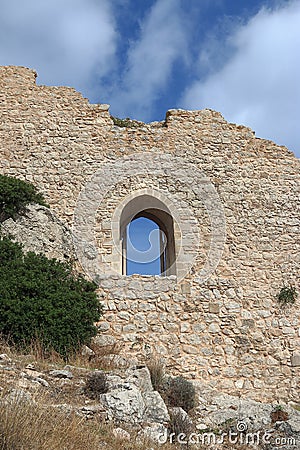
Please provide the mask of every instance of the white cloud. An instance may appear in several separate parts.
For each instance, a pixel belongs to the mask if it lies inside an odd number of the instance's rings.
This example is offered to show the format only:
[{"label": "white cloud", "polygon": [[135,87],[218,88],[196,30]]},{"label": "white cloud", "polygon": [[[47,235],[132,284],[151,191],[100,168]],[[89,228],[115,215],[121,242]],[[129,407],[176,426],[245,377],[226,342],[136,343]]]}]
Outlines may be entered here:
[{"label": "white cloud", "polygon": [[[192,109],[212,108],[222,112],[227,120],[237,123],[251,126],[259,137],[270,139],[281,145],[286,145],[300,157],[299,125],[300,121],[300,61],[299,57],[300,39],[300,0],[284,2],[282,7],[273,10],[263,9],[246,24],[236,28],[227,42],[227,46],[232,46],[234,51],[221,68],[212,73],[204,80],[199,79],[186,90],[182,103],[185,108]],[[210,53],[208,49],[206,55]]]},{"label": "white cloud", "polygon": [[140,39],[131,45],[127,57],[127,64],[120,83],[112,93],[111,98],[111,104],[115,106],[113,113],[122,117],[130,111],[131,117],[143,120],[148,120],[151,114],[151,108],[165,87],[175,62],[184,57],[186,43],[186,39],[183,21],[181,15],[180,0],[157,0],[151,9],[145,20],[140,26],[141,32]]},{"label": "white cloud", "polygon": [[0,27],[0,65],[22,65],[36,69],[39,75],[38,82],[53,85],[57,84],[73,86],[80,90],[85,90],[87,95],[91,89],[91,80],[94,75],[105,76],[112,68],[116,47],[117,36],[114,21],[108,0],[25,0],[1,0]]}]

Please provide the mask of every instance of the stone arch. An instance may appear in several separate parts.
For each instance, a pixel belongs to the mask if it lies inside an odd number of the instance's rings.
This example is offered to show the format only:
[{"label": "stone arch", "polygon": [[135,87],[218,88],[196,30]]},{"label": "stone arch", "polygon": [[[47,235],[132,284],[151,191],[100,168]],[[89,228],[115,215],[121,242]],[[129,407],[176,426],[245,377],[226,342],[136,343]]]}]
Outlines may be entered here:
[{"label": "stone arch", "polygon": [[168,276],[177,275],[177,267],[176,262],[181,246],[181,241],[182,237],[176,214],[176,209],[172,202],[160,191],[154,189],[146,188],[145,189],[137,190],[128,195],[118,206],[115,211],[112,220],[112,236],[114,244],[114,249],[117,249],[118,256],[114,255],[112,266],[119,274],[125,274],[124,261],[126,255],[124,255],[124,235],[127,224],[135,218],[143,216],[155,221],[167,237],[166,258],[166,263],[162,275]]},{"label": "stone arch", "polygon": [[[73,222],[73,238],[77,256],[85,272],[98,283],[105,275],[122,276],[122,249],[119,230],[119,220],[124,205],[142,191],[161,199],[170,210],[174,221],[174,228],[176,263],[176,274],[177,282],[181,280],[190,272],[196,270],[198,283],[205,281],[215,270],[221,258],[224,246],[226,234],[224,210],[217,192],[208,177],[193,165],[181,158],[168,154],[143,152],[132,155],[123,156],[113,161],[107,161],[94,173],[92,177],[83,187],[77,199]],[[102,220],[100,227],[108,237],[106,244],[99,248],[95,233],[96,214],[105,196],[109,193],[113,196],[113,190],[117,183],[124,182],[126,177],[143,176],[146,180],[149,174],[158,177],[168,178],[168,182],[174,189],[141,188],[124,197],[119,195],[123,200],[116,206],[107,220]],[[188,193],[190,189],[197,202],[205,209],[210,221],[209,229],[210,233],[209,248],[199,266],[198,260],[200,245],[200,234],[199,225],[192,206],[188,200]],[[184,185],[184,195],[176,190],[176,186],[178,182]]]},{"label": "stone arch", "polygon": [[128,242],[127,228],[130,223],[136,219],[142,217],[146,218],[156,223],[160,231],[167,241],[165,243],[161,238],[160,247],[160,274],[168,276],[172,275],[176,275],[176,255],[175,248],[174,225],[174,220],[171,212],[168,206],[158,196],[158,192],[154,197],[152,192],[148,193],[144,192],[138,194],[127,202],[124,206],[120,216],[119,225],[119,238],[122,243],[122,274],[127,275],[127,240]]}]

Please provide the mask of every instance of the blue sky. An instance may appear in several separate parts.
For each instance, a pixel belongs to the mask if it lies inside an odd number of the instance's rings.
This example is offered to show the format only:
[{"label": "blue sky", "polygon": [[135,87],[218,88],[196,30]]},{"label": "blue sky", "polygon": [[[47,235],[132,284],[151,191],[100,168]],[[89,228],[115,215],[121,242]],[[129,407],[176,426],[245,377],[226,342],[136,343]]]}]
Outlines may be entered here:
[{"label": "blue sky", "polygon": [[[127,231],[127,240],[131,240],[131,245],[127,245],[127,275],[136,274],[147,275],[160,274],[160,246],[159,227],[153,221],[143,217],[141,217],[132,221],[129,225]],[[153,233],[154,229],[157,231]]]},{"label": "blue sky", "polygon": [[110,103],[113,116],[129,117],[145,121],[163,120],[168,109],[173,108],[197,109],[210,108],[220,111],[228,121],[249,126],[256,131],[257,136],[274,140],[278,144],[286,145],[300,157],[300,89],[299,85],[300,75],[300,0],[63,0],[0,0],[0,65],[23,65],[38,70],[38,84],[74,86],[94,103]]}]

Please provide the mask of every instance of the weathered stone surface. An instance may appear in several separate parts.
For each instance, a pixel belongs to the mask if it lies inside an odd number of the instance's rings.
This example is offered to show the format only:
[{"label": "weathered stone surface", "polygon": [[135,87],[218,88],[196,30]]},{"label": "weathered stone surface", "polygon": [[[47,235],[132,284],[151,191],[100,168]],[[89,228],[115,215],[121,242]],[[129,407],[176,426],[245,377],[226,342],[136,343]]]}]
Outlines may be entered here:
[{"label": "weathered stone surface", "polygon": [[82,356],[91,356],[95,355],[95,352],[87,346],[85,345],[84,345],[81,352]]},{"label": "weathered stone surface", "polygon": [[92,342],[96,345],[101,347],[110,346],[116,343],[116,339],[114,336],[110,335],[104,335],[100,334],[92,338]]},{"label": "weathered stone surface", "polygon": [[108,392],[100,396],[101,401],[108,410],[111,417],[121,421],[135,423],[146,422],[167,423],[170,419],[166,405],[158,392],[153,390],[149,371],[145,366],[128,368],[125,373],[125,379],[117,375],[107,375]]},{"label": "weathered stone surface", "polygon": [[35,402],[30,393],[22,389],[14,389],[10,392],[4,398],[4,402],[10,404],[18,404],[27,403],[34,404]]},{"label": "weathered stone surface", "polygon": [[172,407],[168,409],[170,410],[169,411],[170,415],[179,415],[182,421],[188,420],[187,421],[191,422],[189,418],[188,414],[183,408],[179,407]]},{"label": "weathered stone surface", "polygon": [[65,378],[72,379],[73,377],[73,373],[67,370],[51,370],[50,372],[49,370],[49,375],[53,377],[60,378]]},{"label": "weathered stone surface", "polygon": [[291,359],[291,365],[294,367],[300,367],[300,352],[293,352]]},{"label": "weathered stone surface", "polygon": [[141,391],[142,392],[148,392],[153,391],[149,369],[145,366],[133,366],[126,371],[126,382],[132,383],[136,385]]},{"label": "weathered stone surface", "polygon": [[123,440],[127,440],[129,441],[131,437],[129,432],[119,427],[113,429],[113,435],[117,438]]},{"label": "weathered stone surface", "polygon": [[145,408],[143,417],[144,421],[154,422],[159,423],[165,423],[169,421],[170,417],[166,406],[163,400],[160,395],[156,390],[152,392],[145,392],[143,395],[143,399],[145,404]]},{"label": "weathered stone surface", "polygon": [[123,390],[119,389],[110,390],[109,392],[101,395],[100,398],[101,401],[106,408],[109,414],[110,418],[113,418],[117,420],[132,423],[137,423],[142,422],[143,418],[144,410],[145,406],[142,395],[140,391],[136,386],[132,385],[123,385]]},{"label": "weathered stone surface", "polygon": [[18,242],[22,243],[25,251],[32,251],[45,254],[48,258],[55,258],[62,261],[66,261],[75,258],[75,254],[73,242],[70,230],[50,209],[40,205],[35,204],[31,204],[26,207],[25,213],[13,220],[13,219],[6,220],[1,226],[2,234],[9,234]]},{"label": "weathered stone surface", "polygon": [[49,384],[44,378],[40,377],[36,377],[34,380],[41,384],[41,385],[45,387],[49,387]]},{"label": "weathered stone surface", "polygon": [[[218,426],[221,430],[225,430],[228,423],[235,427],[241,426],[240,430],[243,428],[245,432],[252,433],[262,430],[270,430],[271,435],[274,436],[275,430],[278,428],[276,424],[272,423],[271,414],[279,406],[274,404],[258,402],[250,399],[237,397],[228,395],[215,395],[212,393],[203,399],[204,403],[197,408],[199,412],[198,422],[202,429]],[[285,424],[290,433],[284,437],[292,436],[296,441],[300,440],[300,412],[285,403],[279,407],[287,413],[287,420]]]},{"label": "weathered stone surface", "polygon": [[1,354],[0,355],[0,362],[3,362],[1,361],[8,363],[6,362],[11,362],[11,358],[5,353]]}]

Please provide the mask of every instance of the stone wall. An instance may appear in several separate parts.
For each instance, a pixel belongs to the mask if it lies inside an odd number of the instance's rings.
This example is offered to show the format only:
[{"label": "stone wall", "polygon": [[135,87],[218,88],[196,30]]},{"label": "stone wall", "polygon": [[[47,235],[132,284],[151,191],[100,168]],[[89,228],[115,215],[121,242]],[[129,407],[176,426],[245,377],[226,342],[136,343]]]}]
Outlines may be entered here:
[{"label": "stone wall", "polygon": [[[155,351],[165,358],[169,370],[201,381],[213,388],[259,399],[298,398],[300,328],[299,297],[294,305],[284,308],[279,306],[276,297],[283,285],[295,284],[299,288],[300,241],[299,236],[299,160],[286,148],[256,137],[253,130],[226,122],[220,113],[209,110],[197,111],[169,110],[164,121],[145,124],[136,121],[125,127],[115,126],[106,105],[92,105],[72,88],[37,86],[35,71],[18,67],[1,67],[0,72],[0,130],[1,172],[34,182],[38,186],[59,218],[83,236],[84,246],[78,245],[79,257],[86,272],[98,280],[101,299],[107,309],[99,327],[108,342],[123,339],[126,351],[144,358]],[[118,229],[117,211],[131,198],[146,190],[168,199],[178,230],[176,237],[178,262],[177,277],[126,277],[120,273],[120,254],[114,235]]]}]

